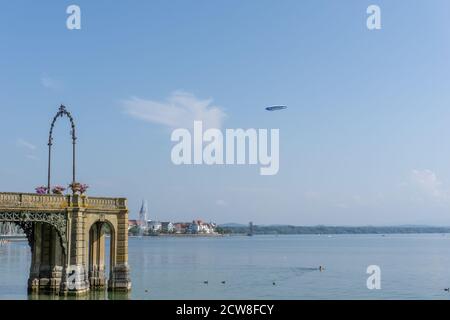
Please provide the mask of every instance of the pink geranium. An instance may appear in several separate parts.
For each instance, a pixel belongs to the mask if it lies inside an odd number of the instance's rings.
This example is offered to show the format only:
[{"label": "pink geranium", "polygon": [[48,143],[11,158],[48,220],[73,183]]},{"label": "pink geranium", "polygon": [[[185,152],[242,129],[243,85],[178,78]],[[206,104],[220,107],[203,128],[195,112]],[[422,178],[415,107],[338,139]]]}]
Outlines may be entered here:
[{"label": "pink geranium", "polygon": [[83,194],[86,192],[89,187],[89,185],[85,184],[81,184],[80,187],[80,193]]},{"label": "pink geranium", "polygon": [[66,189],[65,187],[61,186],[57,185],[59,186],[55,186],[52,190],[53,194],[63,194],[63,193]]},{"label": "pink geranium", "polygon": [[38,186],[40,187],[36,187],[35,190],[37,194],[42,195],[47,194],[48,190],[48,188],[44,186]]}]

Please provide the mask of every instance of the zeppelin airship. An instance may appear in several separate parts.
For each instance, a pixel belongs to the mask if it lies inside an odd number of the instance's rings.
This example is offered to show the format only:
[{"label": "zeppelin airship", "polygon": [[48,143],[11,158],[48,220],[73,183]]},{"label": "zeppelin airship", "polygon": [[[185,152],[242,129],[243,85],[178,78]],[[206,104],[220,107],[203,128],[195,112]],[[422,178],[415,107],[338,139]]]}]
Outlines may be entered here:
[{"label": "zeppelin airship", "polygon": [[276,111],[280,110],[287,109],[287,106],[272,106],[264,108],[268,111]]}]

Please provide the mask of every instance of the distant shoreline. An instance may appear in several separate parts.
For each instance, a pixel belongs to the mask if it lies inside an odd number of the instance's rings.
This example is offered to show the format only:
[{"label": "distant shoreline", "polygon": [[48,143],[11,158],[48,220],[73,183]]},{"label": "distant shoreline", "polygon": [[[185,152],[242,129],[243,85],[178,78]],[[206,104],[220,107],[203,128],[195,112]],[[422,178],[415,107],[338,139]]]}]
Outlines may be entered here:
[{"label": "distant shoreline", "polygon": [[[342,235],[365,234],[381,235],[396,234],[450,234],[450,227],[407,226],[374,227],[372,226],[352,227],[326,226],[291,226],[287,225],[267,226],[263,226],[253,225],[253,235]],[[143,236],[129,235],[130,238],[150,237],[196,238],[215,238],[231,236],[248,236],[249,231],[247,226],[241,225],[230,226],[222,225],[219,227],[222,233],[208,234],[165,234],[165,233]],[[23,236],[12,236],[0,235],[0,239],[14,241],[25,241],[28,239]]]},{"label": "distant shoreline", "polygon": [[160,234],[150,235],[146,235],[140,236],[130,235],[129,238],[141,238],[164,237],[181,237],[179,238],[186,237],[188,238],[193,237],[191,238],[200,237],[206,237],[211,238],[227,236],[228,235],[218,234],[166,234],[162,233]]},{"label": "distant shoreline", "polygon": [[13,241],[16,242],[27,241],[27,240],[26,236],[12,236],[4,235],[0,235],[0,240],[7,240],[13,242]]},{"label": "distant shoreline", "polygon": [[[431,234],[445,234],[450,233],[450,227],[411,226],[389,226],[385,227],[365,226],[357,226],[353,227],[341,226],[303,226],[281,225],[264,226],[258,225],[253,225],[253,235],[309,235],[327,235],[350,234]],[[249,230],[248,226],[238,225],[233,225],[231,226],[223,225],[218,226],[224,233],[234,235],[238,234],[243,235],[247,234]]]}]

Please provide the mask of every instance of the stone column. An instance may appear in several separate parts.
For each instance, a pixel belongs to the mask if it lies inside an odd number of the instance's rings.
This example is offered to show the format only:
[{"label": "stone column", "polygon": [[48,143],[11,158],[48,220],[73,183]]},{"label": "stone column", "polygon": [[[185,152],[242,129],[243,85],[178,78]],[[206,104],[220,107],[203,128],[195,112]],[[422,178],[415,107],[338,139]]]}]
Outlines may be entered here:
[{"label": "stone column", "polygon": [[86,240],[88,240],[89,250],[88,255],[89,253],[89,259],[88,263],[89,267],[89,279],[91,288],[95,287],[97,283],[97,240],[98,242],[97,226],[98,225],[94,224],[89,231],[89,239]]},{"label": "stone column", "polygon": [[96,222],[91,228],[90,233],[90,239],[89,268],[89,275],[90,285],[92,289],[104,289],[106,284],[104,271],[105,267],[104,265],[105,253],[105,235],[102,223]]},{"label": "stone column", "polygon": [[59,294],[63,267],[62,260],[63,253],[59,234],[55,228],[48,224],[44,223],[35,223],[33,227],[32,260],[30,270],[30,276],[28,282],[28,291],[31,293],[43,292]]},{"label": "stone column", "polygon": [[29,293],[35,293],[39,291],[39,275],[41,259],[41,233],[42,227],[41,223],[33,223],[33,232],[32,253],[30,271],[30,275],[28,281],[28,289]]},{"label": "stone column", "polygon": [[51,236],[50,259],[50,291],[55,293],[59,293],[61,284],[62,276],[63,263],[62,259],[63,257],[63,253],[60,236],[55,228],[51,228]]},{"label": "stone column", "polygon": [[111,273],[108,285],[108,290],[117,291],[127,291],[131,290],[130,269],[128,263],[128,209],[123,209],[118,216],[118,224],[115,231],[116,235],[111,234],[111,245],[114,245],[115,250],[111,250],[116,252],[112,258],[113,264],[111,267]]},{"label": "stone column", "polygon": [[98,229],[98,233],[97,231],[98,236],[97,253],[98,251],[97,264],[97,268],[98,286],[96,287],[103,289],[106,287],[105,266],[105,231],[104,224],[100,223],[97,225]]},{"label": "stone column", "polygon": [[78,295],[83,294],[89,291],[88,264],[88,258],[86,257],[85,242],[85,209],[83,205],[83,199],[77,195],[70,196],[70,206],[67,210],[68,220],[68,253],[66,259],[66,265],[63,274],[63,278],[62,291],[65,293]]},{"label": "stone column", "polygon": [[50,287],[50,273],[51,267],[50,263],[51,257],[50,258],[51,244],[51,226],[45,223],[40,225],[41,233],[41,262],[39,272],[39,291],[48,292]]}]

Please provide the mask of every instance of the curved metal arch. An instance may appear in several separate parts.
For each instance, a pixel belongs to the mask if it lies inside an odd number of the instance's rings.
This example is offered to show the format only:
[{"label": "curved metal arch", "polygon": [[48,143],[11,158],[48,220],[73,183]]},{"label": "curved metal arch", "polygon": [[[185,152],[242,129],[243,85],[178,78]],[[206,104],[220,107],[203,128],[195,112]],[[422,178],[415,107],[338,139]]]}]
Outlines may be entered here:
[{"label": "curved metal arch", "polygon": [[[12,222],[19,226],[24,232],[31,250],[33,253],[34,249],[34,230],[36,222],[14,221],[16,222]],[[65,232],[64,232],[57,227],[54,223],[52,223],[45,221],[39,221],[39,223],[47,224],[48,225],[55,229],[56,232],[58,236],[59,242],[63,251],[64,254],[68,253],[67,252],[67,241],[62,237],[65,237]]]},{"label": "curved metal arch", "polygon": [[71,124],[71,133],[73,149],[73,154],[72,175],[73,173],[72,180],[72,184],[75,184],[76,180],[76,139],[77,141],[76,133],[76,129],[74,120],[71,114],[67,111],[65,106],[61,105],[51,124],[49,135],[49,139],[48,144],[49,148],[48,163],[48,188],[47,193],[50,194],[51,190],[51,153],[53,142],[53,130],[56,122],[58,118],[66,116],[69,120]]},{"label": "curved metal arch", "polygon": [[67,217],[65,212],[53,213],[37,212],[33,213],[27,212],[18,212],[0,211],[0,222],[10,222],[18,224],[26,234],[29,244],[32,249],[34,226],[34,224],[38,222],[47,224],[55,228],[56,232],[58,233],[61,245],[65,255],[67,252]]}]

